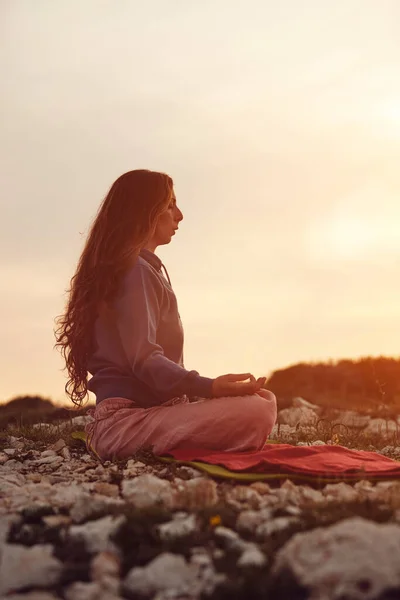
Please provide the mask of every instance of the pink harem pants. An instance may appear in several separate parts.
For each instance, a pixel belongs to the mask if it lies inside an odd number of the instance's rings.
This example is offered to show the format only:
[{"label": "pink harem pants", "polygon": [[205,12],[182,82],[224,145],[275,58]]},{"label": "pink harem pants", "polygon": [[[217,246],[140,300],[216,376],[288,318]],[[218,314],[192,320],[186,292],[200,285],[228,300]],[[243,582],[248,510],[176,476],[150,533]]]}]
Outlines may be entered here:
[{"label": "pink harem pants", "polygon": [[271,391],[261,390],[256,394],[247,396],[204,399],[192,402],[185,396],[171,400],[162,405],[149,408],[138,408],[132,401],[122,398],[111,398],[103,400],[92,413],[94,421],[86,425],[88,442],[102,460],[124,459],[131,456],[140,449],[151,449],[155,455],[162,455],[177,449],[201,449],[232,452],[253,451],[262,449],[275,423],[277,410],[275,396]]}]

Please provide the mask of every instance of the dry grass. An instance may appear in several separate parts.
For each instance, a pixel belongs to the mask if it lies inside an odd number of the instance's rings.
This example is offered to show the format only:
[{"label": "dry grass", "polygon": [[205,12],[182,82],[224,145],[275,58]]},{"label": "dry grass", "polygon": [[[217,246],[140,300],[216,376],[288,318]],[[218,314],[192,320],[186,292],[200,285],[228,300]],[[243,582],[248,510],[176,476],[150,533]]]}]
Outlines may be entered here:
[{"label": "dry grass", "polygon": [[72,422],[61,421],[56,423],[52,423],[50,427],[43,425],[39,427],[34,427],[34,425],[10,425],[0,431],[0,450],[9,447],[8,438],[11,436],[28,440],[34,443],[35,447],[39,450],[43,449],[56,442],[62,438],[70,448],[84,448],[83,444],[78,440],[72,439],[71,434],[78,429]]}]

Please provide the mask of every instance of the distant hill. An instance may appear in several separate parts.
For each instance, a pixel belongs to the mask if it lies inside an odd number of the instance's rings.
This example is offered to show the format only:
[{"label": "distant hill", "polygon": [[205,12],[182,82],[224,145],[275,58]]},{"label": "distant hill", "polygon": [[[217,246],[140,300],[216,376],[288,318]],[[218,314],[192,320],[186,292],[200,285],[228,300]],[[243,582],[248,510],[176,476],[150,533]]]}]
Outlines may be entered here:
[{"label": "distant hill", "polygon": [[54,405],[51,400],[35,395],[37,396],[19,396],[12,399],[4,404],[0,405],[0,428],[3,428],[10,424],[29,425],[39,422],[53,422],[58,420],[62,420],[85,413],[92,405],[86,405],[83,409],[77,410],[67,408]]},{"label": "distant hill", "polygon": [[383,408],[396,409],[400,410],[400,358],[380,357],[369,357],[361,358],[356,360],[346,359],[335,361],[312,363],[299,363],[273,372],[266,384],[267,388],[274,392],[278,400],[279,408],[289,406],[293,397],[300,396],[320,406],[328,406],[333,408],[375,411]]}]

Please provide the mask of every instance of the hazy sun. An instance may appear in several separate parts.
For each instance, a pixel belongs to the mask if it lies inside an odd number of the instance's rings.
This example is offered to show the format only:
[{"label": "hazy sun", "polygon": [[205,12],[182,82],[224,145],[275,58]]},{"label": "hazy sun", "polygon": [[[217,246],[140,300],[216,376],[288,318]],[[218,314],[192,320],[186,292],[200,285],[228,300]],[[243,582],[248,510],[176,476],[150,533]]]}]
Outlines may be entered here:
[{"label": "hazy sun", "polygon": [[333,253],[342,258],[355,258],[366,252],[373,244],[375,236],[375,232],[371,223],[364,222],[353,217],[342,217],[334,220],[329,224],[325,231],[326,235],[326,242]]},{"label": "hazy sun", "polygon": [[384,106],[383,111],[383,116],[392,124],[400,126],[400,101],[397,102],[389,103]]},{"label": "hazy sun", "polygon": [[310,232],[309,247],[314,257],[325,257],[350,260],[360,258],[373,251],[376,246],[378,235],[378,229],[372,221],[359,218],[353,215],[345,215],[336,215],[322,221]]}]

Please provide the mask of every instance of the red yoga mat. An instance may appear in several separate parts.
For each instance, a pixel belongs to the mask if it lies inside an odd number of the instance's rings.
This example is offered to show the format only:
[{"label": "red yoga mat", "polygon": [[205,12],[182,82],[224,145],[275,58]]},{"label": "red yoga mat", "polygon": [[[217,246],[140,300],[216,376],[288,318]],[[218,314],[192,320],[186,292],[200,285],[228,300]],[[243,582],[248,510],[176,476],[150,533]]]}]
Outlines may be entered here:
[{"label": "red yoga mat", "polygon": [[272,444],[265,446],[263,450],[254,452],[231,453],[227,452],[212,452],[200,449],[176,450],[169,453],[175,460],[184,462],[197,461],[213,465],[220,465],[233,472],[269,474],[273,475],[285,474],[302,476],[310,478],[331,478],[345,480],[357,480],[361,477],[367,479],[400,479],[400,463],[374,452],[350,449],[336,445],[312,446],[294,446],[287,444]]}]

